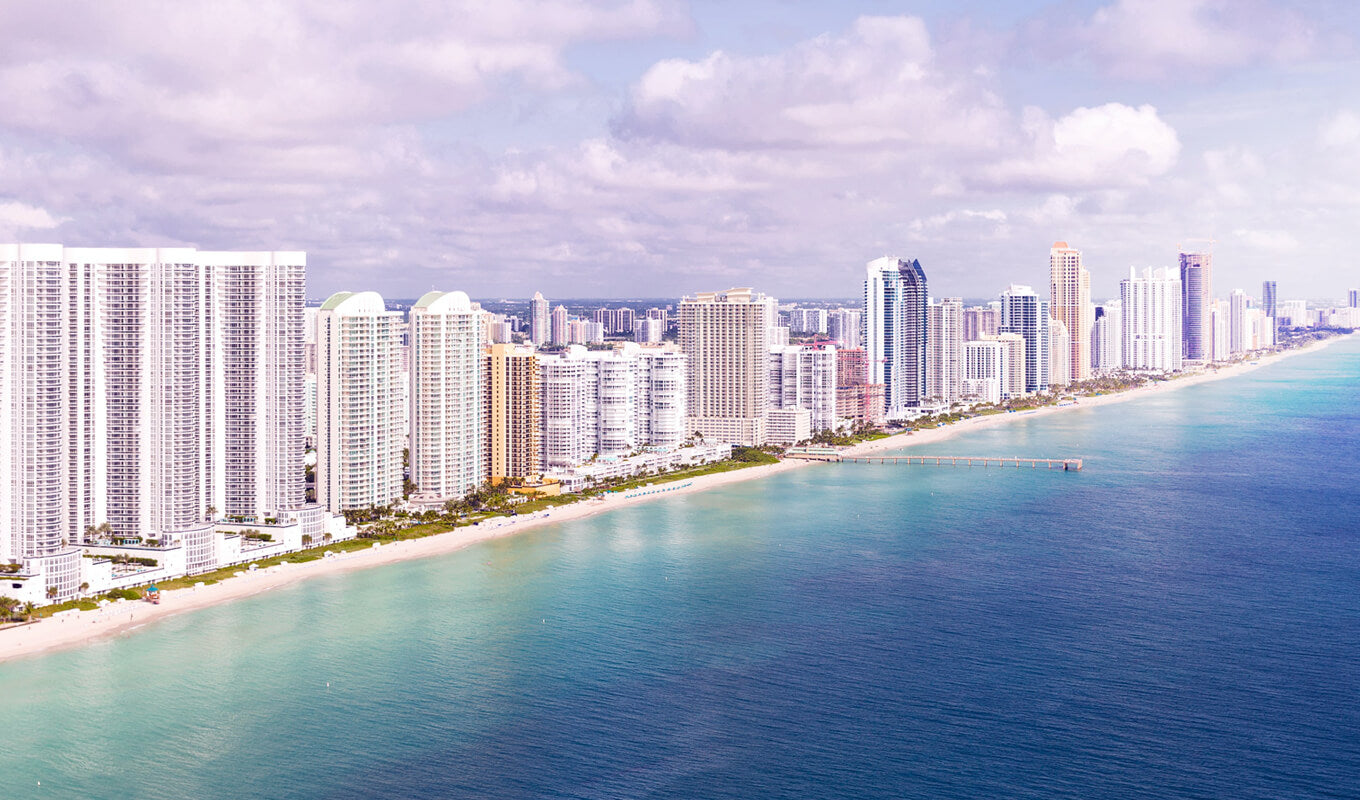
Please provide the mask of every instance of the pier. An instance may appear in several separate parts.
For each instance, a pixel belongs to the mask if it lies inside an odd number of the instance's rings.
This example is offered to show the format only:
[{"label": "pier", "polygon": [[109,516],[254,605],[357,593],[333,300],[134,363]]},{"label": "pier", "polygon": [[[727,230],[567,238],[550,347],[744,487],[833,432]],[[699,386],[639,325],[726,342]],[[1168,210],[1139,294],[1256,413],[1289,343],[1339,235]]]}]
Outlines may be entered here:
[{"label": "pier", "polygon": [[1050,470],[1082,471],[1083,463],[1081,458],[1064,458],[1056,459],[1019,457],[910,455],[892,456],[846,456],[827,449],[817,448],[786,453],[786,458],[808,460],[849,463],[968,467],[1029,468],[1036,469],[1041,465]]}]

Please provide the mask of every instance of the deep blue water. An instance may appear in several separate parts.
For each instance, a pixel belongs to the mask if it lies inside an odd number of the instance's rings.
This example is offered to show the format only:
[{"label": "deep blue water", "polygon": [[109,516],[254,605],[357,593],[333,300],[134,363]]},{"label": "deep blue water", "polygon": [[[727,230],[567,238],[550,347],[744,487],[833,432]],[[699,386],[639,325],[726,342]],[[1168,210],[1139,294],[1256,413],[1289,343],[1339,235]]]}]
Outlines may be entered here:
[{"label": "deep blue water", "polygon": [[564,524],[441,558],[308,582],[261,597],[168,620],[127,637],[0,667],[0,794],[5,797],[174,798],[550,797],[587,798],[1360,798],[1360,339],[1228,380],[962,435],[932,448],[940,453],[1085,457],[1085,472],[826,465]]}]

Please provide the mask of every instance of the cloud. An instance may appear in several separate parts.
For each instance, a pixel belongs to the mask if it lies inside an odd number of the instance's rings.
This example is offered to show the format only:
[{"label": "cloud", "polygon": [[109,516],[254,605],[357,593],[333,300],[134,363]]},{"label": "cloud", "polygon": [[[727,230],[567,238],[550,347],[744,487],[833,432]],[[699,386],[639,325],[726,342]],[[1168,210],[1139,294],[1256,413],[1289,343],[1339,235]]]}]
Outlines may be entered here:
[{"label": "cloud", "polygon": [[1333,150],[1350,150],[1360,143],[1360,114],[1350,111],[1342,111],[1325,120],[1321,127],[1319,134],[1319,143],[1325,148]]},{"label": "cloud", "polygon": [[24,203],[12,202],[0,202],[0,230],[20,231],[25,230],[46,230],[55,228],[63,221],[55,218],[45,209],[32,206]]},{"label": "cloud", "polygon": [[1277,230],[1259,230],[1239,228],[1233,231],[1233,236],[1243,244],[1250,247],[1276,251],[1293,250],[1299,248],[1299,242],[1289,231]]},{"label": "cloud", "polygon": [[843,36],[822,35],[772,56],[741,56],[717,51],[700,60],[667,59],[654,64],[633,87],[625,110],[614,121],[613,130],[620,139],[674,142],[685,146],[730,149],[798,148],[909,149],[928,147],[941,150],[993,149],[999,146],[1008,119],[1002,103],[972,75],[948,75],[939,69],[924,22],[912,17],[860,17]]},{"label": "cloud", "polygon": [[1249,66],[1263,62],[1288,63],[1316,57],[1322,43],[1309,20],[1294,9],[1259,0],[1120,0],[1097,10],[1076,36],[1093,62],[1106,71],[1125,77],[1195,79],[1228,68]]},{"label": "cloud", "polygon": [[1093,108],[1079,108],[1054,121],[1038,109],[1027,109],[1024,125],[1029,141],[1029,153],[1021,158],[1006,160],[982,170],[983,182],[999,186],[1093,188],[1143,185],[1151,178],[1165,174],[1175,165],[1181,145],[1175,130],[1160,118],[1156,109],[1148,104],[1135,108],[1116,102]]}]

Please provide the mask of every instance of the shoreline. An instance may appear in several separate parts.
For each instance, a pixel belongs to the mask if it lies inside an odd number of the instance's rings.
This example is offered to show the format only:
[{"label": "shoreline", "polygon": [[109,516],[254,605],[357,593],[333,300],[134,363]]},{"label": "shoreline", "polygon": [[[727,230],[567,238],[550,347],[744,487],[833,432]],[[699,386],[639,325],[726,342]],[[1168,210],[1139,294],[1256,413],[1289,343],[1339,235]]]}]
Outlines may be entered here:
[{"label": "shoreline", "polygon": [[[133,631],[158,620],[258,594],[312,578],[456,552],[477,544],[511,536],[550,524],[572,521],[651,501],[757,479],[819,463],[788,458],[780,462],[701,476],[675,483],[658,485],[655,492],[590,499],[520,517],[495,519],[494,524],[481,523],[418,539],[390,542],[313,561],[280,565],[242,574],[214,584],[163,592],[158,606],[142,601],[119,601],[95,610],[65,612],[39,622],[0,629],[0,663],[74,647]],[[854,445],[843,451],[851,456],[926,445],[952,438],[963,432],[999,426],[1015,420],[1117,403],[1234,377],[1293,356],[1316,351],[1351,337],[1337,336],[1310,345],[1219,368],[1116,393],[1078,399],[1076,404],[1046,406],[1027,412],[995,414],[970,418],[939,428],[894,435]]]}]

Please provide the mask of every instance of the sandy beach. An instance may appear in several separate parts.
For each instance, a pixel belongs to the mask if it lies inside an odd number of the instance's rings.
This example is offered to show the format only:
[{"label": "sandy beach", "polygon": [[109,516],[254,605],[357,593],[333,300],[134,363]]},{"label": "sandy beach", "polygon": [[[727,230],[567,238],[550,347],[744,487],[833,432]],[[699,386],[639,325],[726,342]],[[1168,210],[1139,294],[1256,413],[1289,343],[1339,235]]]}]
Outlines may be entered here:
[{"label": "sandy beach", "polygon": [[[384,544],[323,559],[253,571],[216,584],[164,592],[159,605],[138,601],[120,601],[96,610],[67,612],[39,622],[0,630],[0,661],[76,646],[101,638],[128,633],[164,618],[276,589],[306,579],[449,553],[484,541],[511,536],[541,526],[574,520],[641,503],[755,479],[790,470],[813,467],[817,462],[789,461],[699,477],[670,484],[660,484],[647,494],[631,492],[580,502],[531,515],[496,519],[421,539]],[[1256,363],[1243,363],[1175,379],[1116,394],[1082,399],[1075,405],[1045,407],[1028,414],[998,414],[973,418],[941,428],[898,435],[856,445],[846,451],[850,456],[936,443],[967,431],[1007,424],[1019,419],[1111,404],[1232,377],[1300,353],[1315,351],[1345,337],[1336,337],[1310,346],[1260,358]],[[1077,454],[1026,453],[1035,457],[1081,456]]]}]

